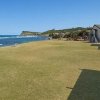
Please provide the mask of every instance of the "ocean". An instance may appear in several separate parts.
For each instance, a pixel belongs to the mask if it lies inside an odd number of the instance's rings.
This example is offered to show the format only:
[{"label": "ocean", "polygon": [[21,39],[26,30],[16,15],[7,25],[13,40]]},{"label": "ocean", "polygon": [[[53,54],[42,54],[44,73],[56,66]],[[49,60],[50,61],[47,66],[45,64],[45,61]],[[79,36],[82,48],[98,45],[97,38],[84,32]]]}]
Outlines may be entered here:
[{"label": "ocean", "polygon": [[24,43],[35,41],[49,40],[48,39],[48,37],[44,36],[26,36],[12,35],[0,35],[0,47],[8,46],[15,45],[19,44]]}]

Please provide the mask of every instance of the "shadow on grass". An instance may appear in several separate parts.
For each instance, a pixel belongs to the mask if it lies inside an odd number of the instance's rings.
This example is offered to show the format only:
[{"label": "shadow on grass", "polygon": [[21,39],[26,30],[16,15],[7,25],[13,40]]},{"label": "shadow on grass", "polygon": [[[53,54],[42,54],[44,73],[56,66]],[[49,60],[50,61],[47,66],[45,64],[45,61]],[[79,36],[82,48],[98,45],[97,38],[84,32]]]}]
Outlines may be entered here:
[{"label": "shadow on grass", "polygon": [[73,89],[72,87],[72,91],[67,100],[100,100],[100,71],[90,70],[88,70],[84,69],[79,77],[79,78],[76,83],[74,87]]}]

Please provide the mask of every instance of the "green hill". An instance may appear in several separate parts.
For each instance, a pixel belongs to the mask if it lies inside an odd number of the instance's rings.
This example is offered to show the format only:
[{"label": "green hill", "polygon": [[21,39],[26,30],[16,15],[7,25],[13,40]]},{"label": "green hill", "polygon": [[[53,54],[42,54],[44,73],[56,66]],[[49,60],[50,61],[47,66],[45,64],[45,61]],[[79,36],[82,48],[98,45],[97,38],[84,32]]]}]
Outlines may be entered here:
[{"label": "green hill", "polygon": [[44,35],[49,35],[53,33],[65,33],[66,34],[76,32],[83,31],[84,30],[89,31],[93,28],[90,27],[86,28],[81,27],[77,27],[75,28],[66,29],[58,30],[54,30],[56,29],[49,30],[45,32],[41,33]]}]

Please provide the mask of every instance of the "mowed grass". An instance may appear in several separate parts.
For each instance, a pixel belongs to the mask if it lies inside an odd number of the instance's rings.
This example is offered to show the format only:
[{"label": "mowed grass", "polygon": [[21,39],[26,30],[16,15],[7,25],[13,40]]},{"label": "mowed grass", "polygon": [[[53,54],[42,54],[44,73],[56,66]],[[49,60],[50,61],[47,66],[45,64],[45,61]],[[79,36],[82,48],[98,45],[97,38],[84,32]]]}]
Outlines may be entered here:
[{"label": "mowed grass", "polygon": [[100,51],[96,49],[98,48],[96,47],[91,47],[89,43],[69,41],[61,41],[54,40],[50,41],[34,42],[30,43],[22,44],[15,47],[6,47],[0,48],[0,100],[67,100],[67,99],[71,92],[71,89],[65,88],[67,87],[71,87],[73,88],[81,72],[81,69],[87,69],[100,71]]}]

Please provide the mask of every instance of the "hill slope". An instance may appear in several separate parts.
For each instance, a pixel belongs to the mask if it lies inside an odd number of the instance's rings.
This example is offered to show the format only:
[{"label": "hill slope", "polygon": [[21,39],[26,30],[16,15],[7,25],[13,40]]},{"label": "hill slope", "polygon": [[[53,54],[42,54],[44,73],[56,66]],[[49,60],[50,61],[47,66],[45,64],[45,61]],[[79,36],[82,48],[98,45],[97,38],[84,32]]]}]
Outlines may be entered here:
[{"label": "hill slope", "polygon": [[77,27],[75,27],[77,28],[64,29],[60,30],[54,30],[56,29],[49,30],[45,32],[44,32],[41,34],[48,35],[54,33],[65,33],[65,34],[73,32],[82,31],[84,30],[89,31],[93,28],[89,27],[90,28]]}]

